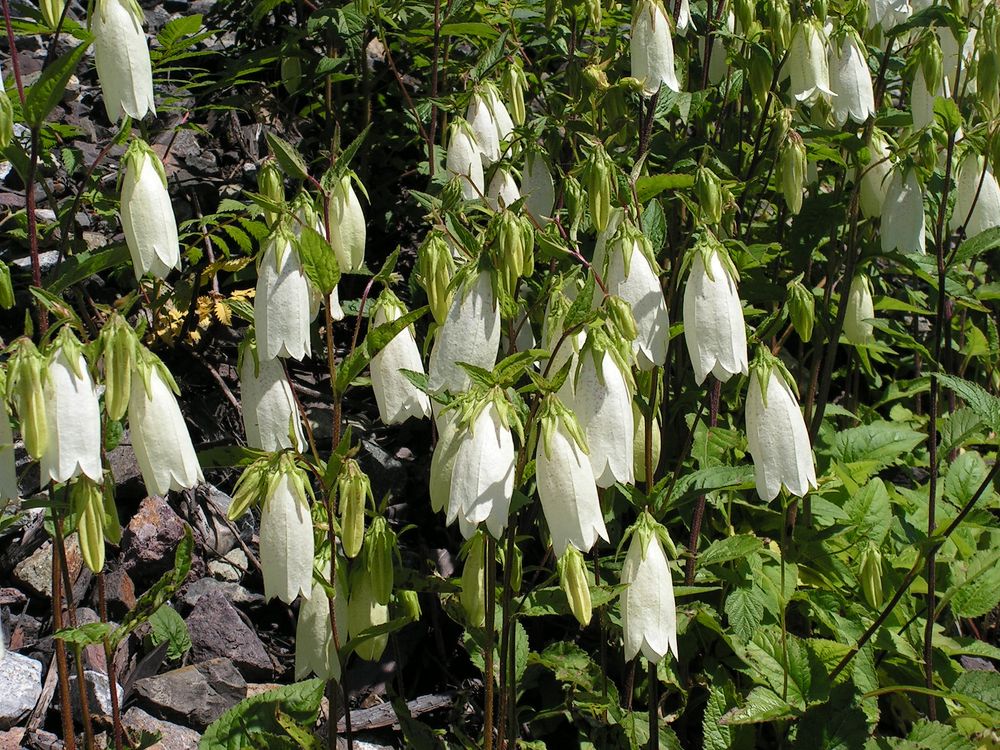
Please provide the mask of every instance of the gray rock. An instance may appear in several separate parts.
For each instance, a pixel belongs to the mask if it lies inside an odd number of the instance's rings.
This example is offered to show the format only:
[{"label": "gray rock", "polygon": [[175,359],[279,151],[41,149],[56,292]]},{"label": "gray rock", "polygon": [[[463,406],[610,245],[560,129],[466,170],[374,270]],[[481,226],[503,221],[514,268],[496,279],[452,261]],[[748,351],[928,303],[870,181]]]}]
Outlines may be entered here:
[{"label": "gray rock", "polygon": [[[60,254],[58,250],[52,250],[39,253],[39,262],[42,274],[46,273],[52,269],[59,260]],[[32,269],[32,262],[30,256],[15,259],[10,263],[18,268],[27,269]],[[40,211],[36,211],[36,215],[39,219],[44,220]]]},{"label": "gray rock", "polygon": [[137,512],[130,521],[122,536],[121,553],[127,571],[133,579],[153,581],[172,568],[176,547],[184,536],[185,524],[162,497],[150,496],[142,501]]},{"label": "gray rock", "polygon": [[152,746],[152,750],[197,750],[200,734],[192,729],[157,719],[138,707],[132,707],[122,716],[124,726],[129,730],[137,734],[141,732],[160,733],[161,737],[160,741]]},{"label": "gray rock", "polygon": [[206,548],[221,556],[225,555],[236,546],[236,538],[229,525],[223,520],[232,502],[232,498],[212,485],[204,485],[204,492],[198,492],[199,500],[204,500],[196,505],[196,509],[193,514],[195,529]]},{"label": "gray rock", "polygon": [[155,717],[169,721],[175,721],[202,730],[218,718],[228,709],[246,697],[246,682],[230,660],[220,658],[135,681],[135,691],[146,709]]},{"label": "gray rock", "polygon": [[[92,670],[85,670],[84,675],[90,715],[112,716],[112,702],[109,681],[106,675],[100,672]],[[74,717],[79,721],[82,717],[79,694],[77,674],[71,674],[69,680],[71,701]],[[123,701],[124,697],[121,685],[116,685],[119,704]]]},{"label": "gray rock", "polygon": [[[51,599],[52,595],[52,542],[46,542],[27,558],[23,560],[15,567],[13,574],[15,581],[31,590],[36,595]],[[82,567],[82,557],[75,532],[65,540],[67,563],[72,581],[76,581]]]},{"label": "gray rock", "polygon": [[197,662],[209,660],[217,657],[228,658],[247,678],[270,677],[273,673],[273,664],[262,643],[253,630],[243,622],[239,613],[221,592],[216,590],[203,595],[186,621],[192,644],[191,653],[192,660]]},{"label": "gray rock", "polygon": [[262,595],[253,593],[239,584],[226,582],[211,578],[203,578],[195,581],[182,590],[179,595],[180,601],[190,607],[194,607],[203,595],[215,591],[221,592],[229,602],[235,605],[260,605],[265,603]]},{"label": "gray rock", "polygon": [[248,559],[245,553],[240,549],[233,549],[227,553],[220,559],[211,561],[208,565],[208,569],[212,576],[225,582],[238,583],[246,572],[248,568]]},{"label": "gray rock", "polygon": [[0,659],[0,684],[4,687],[0,692],[0,728],[4,729],[9,728],[18,722],[33,709],[42,692],[41,676],[42,672],[42,664],[35,660],[14,652],[6,652],[4,657]]}]

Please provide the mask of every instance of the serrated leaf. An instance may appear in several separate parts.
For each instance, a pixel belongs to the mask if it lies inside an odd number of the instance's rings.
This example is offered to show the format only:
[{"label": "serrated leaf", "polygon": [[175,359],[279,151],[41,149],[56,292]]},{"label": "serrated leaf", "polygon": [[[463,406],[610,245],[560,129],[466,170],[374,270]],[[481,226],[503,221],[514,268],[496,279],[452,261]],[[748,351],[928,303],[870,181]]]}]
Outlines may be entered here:
[{"label": "serrated leaf", "polygon": [[156,610],[149,619],[151,627],[150,638],[153,644],[168,643],[167,657],[173,660],[179,660],[191,648],[192,644],[187,626],[182,617],[169,605],[164,604]]},{"label": "serrated leaf", "polygon": [[748,557],[762,547],[762,540],[751,534],[741,534],[721,539],[714,542],[698,556],[699,564],[706,566]]},{"label": "serrated leaf", "polygon": [[62,98],[67,84],[78,64],[89,48],[92,37],[88,34],[85,41],[66,54],[58,58],[44,70],[38,80],[26,90],[23,111],[25,121],[31,128],[39,128]]},{"label": "serrated leaf", "polygon": [[273,133],[267,132],[265,136],[270,149],[282,170],[295,179],[305,179],[308,175],[308,168],[303,158],[291,144]]},{"label": "serrated leaf", "polygon": [[364,369],[369,363],[372,357],[380,351],[397,335],[403,330],[417,321],[430,309],[427,305],[402,315],[396,319],[369,330],[364,342],[352,353],[342,361],[337,371],[336,390],[338,394],[343,394],[351,383]]},{"label": "serrated leaf", "polygon": [[284,731],[276,717],[277,710],[301,725],[313,725],[318,716],[326,682],[317,678],[280,687],[244,700],[226,712],[206,729],[199,743],[199,750],[237,750],[273,746],[265,739],[265,735],[282,735]]},{"label": "serrated leaf", "polygon": [[110,634],[113,626],[108,623],[96,622],[86,624],[71,628],[64,628],[55,633],[53,637],[70,644],[85,647],[93,644],[102,643],[104,638]]},{"label": "serrated leaf", "polygon": [[666,237],[666,221],[664,213],[659,201],[651,200],[646,206],[642,214],[642,225],[643,233],[649,240],[654,254],[658,254],[662,248]]},{"label": "serrated leaf", "polygon": [[341,274],[336,255],[330,245],[322,235],[310,226],[302,226],[297,246],[303,270],[317,290],[325,297],[333,291],[339,281]]},{"label": "serrated leaf", "polygon": [[877,546],[881,545],[892,523],[892,514],[888,493],[883,482],[879,477],[870,481],[850,497],[844,507],[854,525],[852,538],[859,543],[871,541]]},{"label": "serrated leaf", "polygon": [[952,563],[952,570],[956,580],[942,598],[943,602],[949,601],[953,614],[957,617],[973,618],[982,616],[993,610],[1000,601],[1000,552],[993,550],[982,550],[976,552],[970,560]]},{"label": "serrated leaf", "polygon": [[1000,398],[994,396],[978,385],[967,380],[954,376],[942,374],[936,376],[941,384],[953,391],[993,430],[1000,432]]},{"label": "serrated leaf", "polygon": [[748,584],[732,590],[725,600],[724,610],[727,616],[729,625],[733,632],[740,640],[745,642],[750,640],[763,618],[765,609],[762,591],[758,587]]},{"label": "serrated leaf", "polygon": [[734,708],[723,715],[719,721],[723,726],[763,723],[779,719],[792,718],[799,713],[770,688],[756,687],[750,691],[742,707]]},{"label": "serrated leaf", "polygon": [[834,457],[845,463],[865,462],[877,469],[890,464],[902,456],[908,454],[927,438],[924,434],[887,421],[881,421],[844,430],[838,433],[833,440],[832,451]]}]

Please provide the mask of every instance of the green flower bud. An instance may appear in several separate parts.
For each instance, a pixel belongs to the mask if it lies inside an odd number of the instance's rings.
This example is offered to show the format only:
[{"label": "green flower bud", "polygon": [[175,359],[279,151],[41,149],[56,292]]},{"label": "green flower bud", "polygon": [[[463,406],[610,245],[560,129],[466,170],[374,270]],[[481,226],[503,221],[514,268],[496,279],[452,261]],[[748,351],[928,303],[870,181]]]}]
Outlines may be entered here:
[{"label": "green flower bud", "polygon": [[529,219],[506,209],[493,217],[487,230],[487,236],[494,267],[500,271],[501,288],[511,296],[516,292],[518,279],[522,277],[529,277],[534,271],[534,229]]},{"label": "green flower bud", "polygon": [[781,150],[779,157],[778,169],[781,188],[786,204],[790,212],[797,215],[801,209],[806,178],[807,162],[806,150],[801,137],[794,131],[790,131]]},{"label": "green flower bud", "polygon": [[602,7],[601,0],[584,0],[584,2],[588,12],[588,17],[592,30],[599,31],[602,23]]},{"label": "green flower bud", "polygon": [[515,545],[513,559],[506,562],[511,566],[510,583],[512,591],[516,593],[520,591],[523,578],[523,556],[520,547]]},{"label": "green flower bud", "polygon": [[767,9],[768,23],[771,29],[775,47],[774,53],[779,57],[787,49],[790,41],[792,28],[791,13],[788,0],[767,0]]},{"label": "green flower bud", "polygon": [[591,150],[583,171],[583,176],[587,191],[592,223],[597,231],[604,231],[607,227],[610,216],[613,187],[613,163],[602,145],[597,145]]},{"label": "green flower bud", "polygon": [[435,321],[440,325],[444,323],[451,304],[451,295],[449,291],[449,285],[455,272],[455,264],[454,259],[445,239],[438,233],[434,232],[429,235],[418,251],[416,269],[418,282],[425,291]]},{"label": "green flower bud", "polygon": [[611,295],[606,298],[604,302],[608,318],[619,333],[627,340],[631,342],[638,336],[638,330],[631,305],[619,296]]},{"label": "green flower bud", "polygon": [[45,451],[48,440],[43,377],[45,376],[46,359],[29,339],[21,338],[13,344],[13,349],[8,366],[7,396],[14,406],[21,424],[21,430],[27,452],[32,458],[40,459]]},{"label": "green flower bud", "polygon": [[394,571],[393,562],[398,553],[396,535],[383,516],[376,516],[373,520],[367,536],[367,542],[365,546],[365,567],[371,582],[371,589],[375,600],[380,604],[388,604],[391,597],[394,583]]},{"label": "green flower bud", "polygon": [[15,301],[10,270],[6,263],[0,260],[0,306],[4,309],[9,309],[13,307]]},{"label": "green flower bud", "polygon": [[338,480],[338,487],[342,543],[346,557],[354,559],[361,550],[365,532],[365,519],[366,501],[371,496],[370,481],[355,459],[347,459],[343,464]]},{"label": "green flower bud", "polygon": [[105,521],[104,493],[100,484],[95,482],[82,474],[72,485],[70,496],[71,509],[77,519],[77,531],[82,557],[88,568],[96,574],[102,571],[105,561],[105,535],[104,531]]},{"label": "green flower bud", "polygon": [[561,4],[559,0],[545,0],[545,24],[547,28],[551,29],[554,25],[559,13],[561,9]]},{"label": "green flower bud", "polygon": [[397,593],[397,600],[406,618],[412,622],[416,622],[420,620],[422,613],[417,592],[412,590],[403,590]]},{"label": "green flower bud", "polygon": [[735,0],[734,5],[734,12],[736,20],[743,31],[748,31],[755,20],[755,5],[754,0]]},{"label": "green flower bud", "polygon": [[104,325],[99,338],[99,345],[103,360],[105,384],[104,405],[109,418],[116,421],[121,420],[126,413],[130,397],[132,371],[135,364],[139,341],[133,329],[120,315],[116,314]]},{"label": "green flower bud", "polygon": [[302,72],[301,59],[297,56],[292,55],[283,57],[280,68],[280,74],[282,83],[284,87],[289,94],[294,94],[300,89],[303,75]]},{"label": "green flower bud", "polygon": [[503,79],[503,84],[506,90],[508,99],[511,105],[510,110],[511,118],[516,125],[520,126],[524,124],[526,117],[525,100],[524,96],[527,89],[527,81],[520,58],[516,56],[505,72]]},{"label": "green flower bud", "polygon": [[867,603],[874,609],[880,609],[883,602],[882,573],[882,562],[881,555],[878,549],[873,543],[869,542],[869,544],[863,553],[860,560],[862,590]]},{"label": "green flower bud", "polygon": [[462,583],[461,603],[471,626],[480,628],[485,622],[485,537],[483,532],[478,532],[470,541],[461,579]]},{"label": "green flower bud", "polygon": [[570,544],[558,561],[558,570],[560,578],[560,584],[567,597],[572,612],[580,624],[585,627],[589,624],[592,616],[592,605],[589,586],[589,577],[582,553]]},{"label": "green flower bud", "polygon": [[1,85],[0,88],[0,149],[8,147],[12,141],[13,137],[13,125],[14,119],[12,103]]},{"label": "green flower bud", "polygon": [[[633,443],[633,469],[635,477],[645,477],[645,443],[645,420],[638,407],[633,403],[633,421],[635,428]],[[659,463],[661,448],[661,434],[659,416],[653,418],[652,429],[651,452],[651,463],[655,470]]]},{"label": "green flower bud", "polygon": [[821,23],[825,22],[827,18],[827,0],[812,0],[812,7],[815,14]]},{"label": "green flower bud", "polygon": [[718,224],[722,217],[722,207],[721,182],[711,169],[704,167],[699,167],[695,179],[695,194],[698,201],[702,220],[710,224]]},{"label": "green flower bud", "polygon": [[47,26],[52,29],[56,28],[62,16],[65,6],[65,0],[40,0],[39,4],[43,19]]},{"label": "green flower bud", "polygon": [[598,65],[592,64],[585,67],[583,73],[584,79],[595,91],[606,91],[610,86],[606,72]]},{"label": "green flower bud", "polygon": [[943,54],[938,37],[936,33],[926,33],[917,52],[917,62],[920,72],[923,76],[928,92],[935,92],[939,89],[943,74]]},{"label": "green flower bud", "polygon": [[793,327],[803,342],[811,341],[815,318],[815,300],[813,295],[802,283],[802,274],[787,284],[787,297],[786,304]]},{"label": "green flower bud", "polygon": [[767,50],[759,44],[755,44],[749,47],[749,81],[752,94],[758,107],[763,107],[767,94],[771,87],[773,72],[773,62]]},{"label": "green flower bud", "polygon": [[[268,157],[262,162],[258,171],[258,192],[273,203],[281,205],[285,201],[284,180],[281,170],[276,161],[273,157]],[[273,226],[278,217],[276,212],[267,210],[264,215],[265,220],[269,228]]]},{"label": "green flower bud", "polygon": [[574,176],[567,175],[564,180],[564,201],[569,217],[569,235],[571,240],[575,241],[583,218],[585,206],[585,198],[582,185]]}]

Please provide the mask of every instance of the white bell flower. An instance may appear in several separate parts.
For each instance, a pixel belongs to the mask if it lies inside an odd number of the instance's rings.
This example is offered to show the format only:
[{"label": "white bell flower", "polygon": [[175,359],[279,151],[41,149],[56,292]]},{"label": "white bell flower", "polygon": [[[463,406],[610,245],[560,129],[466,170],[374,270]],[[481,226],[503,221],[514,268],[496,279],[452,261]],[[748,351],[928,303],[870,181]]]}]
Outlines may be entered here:
[{"label": "white bell flower", "polygon": [[882,212],[881,239],[882,252],[890,252],[897,249],[905,253],[925,253],[925,219],[922,189],[914,168],[905,169],[900,166],[895,169],[889,181]]},{"label": "white bell flower", "polygon": [[850,343],[859,346],[872,344],[874,340],[874,327],[871,321],[875,319],[872,284],[866,274],[858,274],[852,280],[846,302],[847,306],[843,329],[845,336]]},{"label": "white bell flower", "polygon": [[[295,641],[295,681],[303,680],[311,673],[322,679],[339,681],[341,674],[340,660],[335,648],[329,611],[329,604],[326,591],[320,583],[314,582],[309,598],[301,602],[298,614]],[[339,564],[335,587],[334,607],[340,642],[346,641],[348,618],[348,598],[342,578],[343,564]],[[330,564],[326,563],[324,575],[328,581],[330,576]]]},{"label": "white bell flower", "polygon": [[817,485],[813,456],[809,437],[804,420],[784,367],[770,354],[762,350],[751,367],[750,380],[746,405],[746,423],[748,447],[754,461],[756,489],[761,499],[768,502],[774,499],[784,486],[792,495],[801,497]]},{"label": "white bell flower", "polygon": [[312,597],[313,589],[314,534],[307,493],[305,487],[306,479],[301,470],[287,464],[271,476],[262,506],[259,537],[260,560],[264,583],[264,594],[267,601],[276,597],[289,605],[300,595],[304,598]]},{"label": "white bell flower", "polygon": [[457,118],[449,128],[446,158],[446,170],[460,179],[463,197],[467,200],[478,200],[485,191],[483,165],[476,136],[466,120]]},{"label": "white bell flower", "polygon": [[330,218],[333,229],[331,237],[332,243],[342,273],[351,273],[359,271],[364,266],[366,238],[366,223],[363,210],[353,185],[351,175],[345,175],[339,180],[332,193],[330,203]]},{"label": "white bell flower", "polygon": [[643,96],[650,97],[658,91],[661,85],[674,92],[679,92],[681,88],[676,73],[670,21],[667,17],[659,0],[640,0],[636,4],[633,15],[630,47],[631,65],[631,76],[643,83]]},{"label": "white bell flower", "polygon": [[683,305],[685,339],[694,370],[696,382],[700,385],[710,373],[723,383],[736,374],[748,374],[747,339],[742,307],[737,288],[737,272],[724,248],[713,237],[709,242],[701,243],[696,250],[684,292]]},{"label": "white bell flower", "polygon": [[429,492],[432,510],[436,512],[448,511],[450,506],[452,476],[457,453],[462,443],[458,438],[459,432],[459,423],[458,412],[452,408],[439,413],[434,420],[438,435],[432,456],[430,471]]},{"label": "white bell flower", "polygon": [[130,434],[133,447],[148,493],[163,496],[169,491],[193,488],[204,479],[188,430],[175,396],[177,388],[170,373],[160,361],[148,352],[144,352],[132,377],[128,411]]},{"label": "white bell flower", "polygon": [[973,237],[989,229],[1000,226],[1000,186],[992,170],[987,166],[984,174],[983,159],[970,152],[961,161],[955,183],[955,202],[948,228],[953,232],[964,225],[966,237]]},{"label": "white bell flower", "polygon": [[508,169],[499,167],[495,172],[489,184],[487,191],[487,203],[493,211],[499,211],[504,207],[508,207],[518,200],[521,196],[516,182]]},{"label": "white bell flower", "polygon": [[542,156],[535,149],[526,153],[520,188],[520,195],[526,196],[525,208],[539,226],[544,228],[550,221],[555,200],[555,187],[553,178]]},{"label": "white bell flower", "polygon": [[910,93],[910,100],[913,130],[920,130],[932,125],[935,121],[934,106],[937,97],[950,97],[950,84],[947,78],[942,78],[933,94],[928,88],[925,77],[918,66]]},{"label": "white bell flower", "polygon": [[101,420],[98,396],[78,341],[64,328],[66,335],[60,335],[58,343],[50,356],[44,380],[45,408],[47,427],[47,447],[40,460],[41,482],[63,483],[82,474],[97,482],[102,481],[103,473],[101,457]]},{"label": "white bell flower", "polygon": [[108,117],[113,122],[118,122],[124,114],[140,120],[148,113],[155,113],[150,57],[145,34],[142,29],[143,15],[141,8],[134,0],[96,0],[94,13],[91,19],[91,29],[94,35],[96,68]]},{"label": "white bell flower", "polygon": [[821,96],[829,98],[837,96],[831,88],[826,49],[827,40],[823,29],[813,20],[799,22],[794,28],[787,60],[788,72],[791,81],[790,92],[796,101],[811,105]]},{"label": "white bell flower", "polygon": [[835,95],[832,101],[832,109],[833,119],[839,127],[843,127],[848,118],[859,124],[863,123],[875,113],[875,106],[872,80],[865,54],[856,34],[850,31],[839,42],[831,45],[829,51],[829,62],[830,86]]},{"label": "white bell flower", "polygon": [[[399,424],[412,417],[428,417],[431,412],[428,395],[418,389],[400,370],[408,370],[424,373],[422,359],[415,340],[412,326],[401,331],[371,359],[370,367],[371,381],[381,420],[386,424]],[[372,322],[375,327],[394,321],[406,313],[405,306],[388,290],[380,298],[376,304]]]},{"label": "white bell flower", "polygon": [[609,540],[602,513],[593,472],[581,443],[579,427],[574,424],[575,418],[563,407],[556,409],[549,407],[549,412],[542,415],[542,432],[538,440],[536,452],[536,481],[544,515],[549,528],[556,558],[561,558],[569,544],[586,554],[599,539]]},{"label": "white bell flower", "polygon": [[[726,43],[716,36],[713,43],[712,57],[709,63],[708,81],[716,86],[725,79],[729,65],[727,58],[728,54]],[[727,8],[726,15],[726,29],[731,34],[735,33],[736,25],[736,18],[732,8]],[[706,55],[706,47],[704,35],[698,41],[699,55],[703,65]]]},{"label": "white bell flower", "polygon": [[254,311],[258,350],[262,358],[289,357],[298,361],[311,354],[310,326],[311,320],[311,285],[303,270],[293,238],[285,229],[279,227],[267,240],[259,269],[254,304]]},{"label": "white bell flower", "polygon": [[485,94],[478,91],[473,94],[468,107],[465,118],[469,125],[483,166],[488,166],[499,160],[501,155],[501,136],[498,125]]},{"label": "white bell flower", "polygon": [[147,274],[164,279],[171,269],[180,268],[180,256],[177,227],[170,197],[168,192],[165,171],[160,159],[145,142],[135,139],[129,147],[123,159],[124,173],[121,186],[120,212],[122,225],[137,281]]},{"label": "white bell flower", "polygon": [[873,218],[881,216],[889,184],[889,177],[892,167],[889,150],[884,139],[879,133],[875,132],[872,137],[870,144],[871,160],[862,173],[860,192],[860,203],[863,214],[868,218]]},{"label": "white bell flower", "polygon": [[284,367],[279,359],[265,359],[258,356],[255,347],[247,347],[244,351],[240,368],[240,378],[242,405],[242,414],[248,447],[269,452],[290,448],[300,452],[304,450],[306,445],[300,415]]},{"label": "white bell flower", "polygon": [[869,29],[879,25],[885,32],[908,19],[913,12],[909,0],[868,0],[869,9],[868,20]]},{"label": "white bell flower", "polygon": [[621,571],[621,582],[626,585],[620,596],[620,612],[624,638],[624,654],[626,661],[631,661],[641,652],[650,663],[656,664],[669,652],[678,658],[676,611],[671,572],[659,536],[666,533],[645,511],[633,531],[628,551]]},{"label": "white bell flower", "polygon": [[[977,29],[973,27],[967,29],[965,41],[960,51],[956,38],[948,26],[938,26],[937,33],[942,51],[942,68],[944,79],[954,82],[958,69],[959,58],[961,55],[962,63],[963,79],[972,67],[975,59],[975,52]],[[975,77],[970,77],[963,84],[967,93],[974,94],[977,90],[977,82]]]},{"label": "white bell flower", "polygon": [[516,454],[510,425],[495,401],[490,399],[469,425],[460,425],[454,439],[458,441],[452,474],[447,519],[449,524],[462,517],[472,527],[485,522],[493,537],[499,537],[507,525],[510,501],[513,495]]},{"label": "white bell flower", "polygon": [[689,0],[681,0],[677,21],[676,29],[677,33],[684,35],[691,23],[690,5]]},{"label": "white bell flower", "polygon": [[428,366],[428,387],[431,393],[439,393],[446,390],[456,393],[467,389],[469,382],[468,373],[456,363],[464,362],[489,370],[494,367],[499,349],[501,322],[499,304],[493,290],[489,271],[481,271],[474,279],[457,287],[445,321],[437,331]]},{"label": "white bell flower", "polygon": [[501,142],[508,140],[514,131],[514,122],[500,96],[498,88],[491,82],[486,82],[483,86],[483,94],[496,128],[497,133]]}]

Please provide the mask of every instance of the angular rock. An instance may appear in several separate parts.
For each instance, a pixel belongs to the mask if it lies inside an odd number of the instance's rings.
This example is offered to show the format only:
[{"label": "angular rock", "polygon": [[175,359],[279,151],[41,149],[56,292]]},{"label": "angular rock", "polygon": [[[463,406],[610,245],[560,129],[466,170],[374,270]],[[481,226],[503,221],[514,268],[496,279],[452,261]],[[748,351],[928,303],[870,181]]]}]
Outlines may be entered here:
[{"label": "angular rock", "polygon": [[230,660],[220,658],[135,681],[135,691],[143,705],[153,716],[169,721],[179,722],[200,730],[205,728],[246,696],[246,682]]},{"label": "angular rock", "polygon": [[[112,713],[112,703],[109,680],[105,674],[94,670],[85,670],[84,675],[89,709],[91,716],[105,716],[110,717]],[[71,674],[69,678],[71,703],[74,717],[79,721],[83,718],[80,708],[80,703],[77,674]],[[117,685],[118,700],[120,705],[124,698],[122,687]]]},{"label": "angular rock", "polygon": [[172,568],[175,550],[184,535],[185,524],[162,497],[150,496],[144,499],[123,533],[121,551],[126,570],[134,580],[153,581]]},{"label": "angular rock", "polygon": [[221,558],[208,563],[208,569],[212,576],[225,582],[238,583],[246,572],[249,564],[246,554],[240,549],[232,549]]},{"label": "angular rock", "polygon": [[151,750],[197,750],[200,734],[195,730],[157,719],[138,707],[131,707],[122,717],[124,726],[129,730],[137,734],[141,732],[160,733],[161,740],[151,747]]},{"label": "angular rock", "polygon": [[6,652],[4,657],[0,660],[0,686],[4,686],[0,693],[0,729],[7,729],[17,723],[33,709],[42,691],[41,677],[42,673],[42,664],[35,660],[14,652]]},{"label": "angular rock", "polygon": [[192,644],[191,653],[192,660],[199,662],[219,657],[228,658],[246,676],[251,678],[268,677],[273,674],[273,664],[262,643],[253,630],[244,623],[237,611],[221,591],[212,591],[202,596],[186,621]]},{"label": "angular rock", "polygon": [[[13,576],[16,582],[27,588],[36,595],[50,599],[52,595],[52,542],[46,542],[27,558],[19,563],[13,571]],[[72,534],[65,539],[66,557],[71,580],[76,581],[80,573],[83,562],[76,534]]]},{"label": "angular rock", "polygon": [[122,568],[117,568],[105,574],[105,594],[109,616],[119,619],[136,606],[136,595],[133,581],[127,572]]},{"label": "angular rock", "polygon": [[223,520],[232,502],[232,498],[212,485],[203,485],[203,492],[198,493],[199,501],[193,514],[195,529],[202,544],[220,556],[224,556],[236,546],[236,538],[229,525]]},{"label": "angular rock", "polygon": [[217,591],[222,593],[229,602],[235,605],[261,605],[265,603],[262,595],[254,593],[236,583],[225,582],[212,578],[201,578],[186,586],[179,594],[180,601],[189,607],[194,607],[202,596],[210,592]]}]

